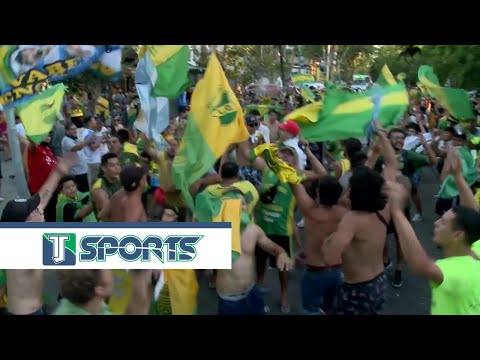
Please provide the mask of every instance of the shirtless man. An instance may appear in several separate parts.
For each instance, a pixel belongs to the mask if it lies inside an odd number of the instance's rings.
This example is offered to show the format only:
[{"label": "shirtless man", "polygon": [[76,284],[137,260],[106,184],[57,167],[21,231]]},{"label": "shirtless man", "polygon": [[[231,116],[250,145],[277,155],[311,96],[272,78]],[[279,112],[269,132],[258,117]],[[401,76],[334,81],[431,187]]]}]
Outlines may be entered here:
[{"label": "shirtless man", "polygon": [[218,311],[219,315],[266,315],[265,305],[260,291],[255,284],[255,249],[257,245],[270,254],[276,257],[277,266],[280,271],[289,271],[292,265],[289,256],[283,248],[273,242],[268,238],[260,227],[252,222],[245,230],[241,237],[241,247],[242,253],[238,259],[232,264],[232,270],[217,270],[216,287],[219,299],[218,306]]},{"label": "shirtless man", "polygon": [[398,168],[394,151],[384,132],[377,124],[379,131],[379,136],[385,159],[385,179],[378,173],[365,166],[360,167],[355,170],[350,180],[350,188],[349,197],[351,204],[351,210],[347,212],[338,225],[337,229],[325,242],[323,248],[325,260],[329,266],[337,265],[340,256],[342,260],[342,268],[344,275],[344,283],[338,296],[337,313],[347,315],[377,315],[382,308],[385,301],[386,278],[384,272],[383,253],[387,232],[387,226],[390,219],[390,210],[387,204],[387,196],[383,193],[385,181],[395,181]]},{"label": "shirtless man", "polygon": [[148,219],[142,202],[142,194],[145,188],[147,180],[147,170],[134,164],[129,164],[120,172],[120,180],[123,188],[113,194],[106,206],[102,210],[99,215],[100,220],[106,222],[147,222]]},{"label": "shirtless man", "polygon": [[[337,226],[348,210],[344,207],[337,204],[342,192],[342,187],[336,179],[328,175],[322,164],[318,161],[312,162],[312,166],[319,168],[314,170],[321,176],[318,187],[319,204],[309,196],[304,186],[299,184],[290,184],[296,199],[298,207],[305,219],[305,227],[306,243],[305,247],[306,263],[306,268],[303,276],[301,289],[302,293],[302,304],[305,314],[314,315],[332,312],[338,291],[343,282],[343,275],[341,269],[341,257],[337,259],[332,266],[327,265],[322,250],[325,239],[337,230]],[[306,150],[307,157],[311,158],[311,152],[307,145]]]},{"label": "shirtless man", "polygon": [[[67,175],[73,163],[73,154],[68,154],[62,159],[58,161],[56,167],[51,173],[39,191],[27,200],[16,199],[7,203],[2,214],[1,222],[44,222],[45,220],[43,212],[55,191],[61,178]],[[8,313],[15,315],[43,315],[43,270],[25,270],[27,269],[15,270],[7,270]]]}]

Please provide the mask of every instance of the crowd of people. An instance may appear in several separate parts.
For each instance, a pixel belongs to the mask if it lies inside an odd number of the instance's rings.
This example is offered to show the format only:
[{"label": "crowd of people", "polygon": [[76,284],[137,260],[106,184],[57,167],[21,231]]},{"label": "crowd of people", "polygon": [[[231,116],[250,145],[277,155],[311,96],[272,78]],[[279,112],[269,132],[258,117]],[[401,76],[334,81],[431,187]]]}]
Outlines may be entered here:
[{"label": "crowd of people", "polygon": [[[218,314],[268,314],[270,310],[262,298],[270,287],[265,278],[267,267],[278,269],[280,288],[280,311],[285,314],[291,313],[288,285],[290,271],[304,271],[298,293],[305,314],[348,314],[359,315],[380,314],[384,306],[386,286],[401,287],[404,281],[403,268],[406,262],[411,273],[419,274],[429,281],[432,291],[431,314],[480,314],[480,240],[479,183],[465,180],[459,149],[465,149],[477,162],[477,139],[480,135],[476,118],[463,123],[453,117],[434,100],[427,97],[411,98],[409,109],[398,125],[384,130],[377,121],[375,139],[369,147],[364,139],[349,138],[338,142],[308,143],[303,139],[299,126],[293,120],[279,121],[301,103],[294,97],[264,100],[253,94],[245,94],[240,100],[245,109],[245,125],[250,136],[245,142],[231,145],[217,163],[189,190],[194,198],[211,187],[235,188],[243,198],[245,211],[249,218],[241,234],[241,254],[233,263],[231,270],[212,270],[208,284],[218,294]],[[31,142],[17,117],[17,128],[28,185],[32,195],[29,199],[8,201],[3,211],[1,221],[20,222],[177,222],[195,221],[196,217],[172,179],[172,164],[188,123],[189,99],[185,94],[179,101],[178,116],[173,117],[162,135],[168,144],[167,149],[158,149],[146,135],[135,129],[128,117],[129,109],[139,107],[135,90],[125,93],[119,89],[111,98],[111,118],[97,113],[91,97],[82,102],[71,96],[67,97],[57,123],[48,136],[39,144]],[[160,270],[59,270],[60,302],[53,314],[152,314],[152,279],[160,278]],[[0,275],[0,306],[6,314],[45,314],[43,270],[3,270]],[[433,242],[442,249],[444,258],[436,261],[427,256],[410,223],[425,221],[419,191],[424,167],[433,167],[442,181],[449,175],[454,180],[458,195],[437,199],[436,212],[440,218],[433,225]],[[298,173],[298,182],[281,182],[278,175],[261,156],[252,159],[252,150],[262,144],[276,144],[280,158]],[[395,234],[396,260],[388,253],[387,234]],[[2,128],[5,161],[9,161],[8,142]],[[394,277],[387,279],[386,272],[395,263]],[[247,196],[245,190],[256,193],[254,197]],[[160,313],[172,313],[166,306]]]}]

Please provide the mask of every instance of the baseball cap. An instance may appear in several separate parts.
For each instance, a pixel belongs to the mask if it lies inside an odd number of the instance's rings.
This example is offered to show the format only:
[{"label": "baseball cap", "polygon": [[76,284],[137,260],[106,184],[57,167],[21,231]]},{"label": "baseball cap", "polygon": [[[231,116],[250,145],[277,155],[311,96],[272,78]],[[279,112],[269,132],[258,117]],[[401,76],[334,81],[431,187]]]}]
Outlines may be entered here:
[{"label": "baseball cap", "polygon": [[245,121],[247,125],[254,124],[252,123],[257,123],[258,121],[255,116],[255,115],[250,114],[246,116],[245,117]]},{"label": "baseball cap", "polygon": [[147,174],[147,170],[143,167],[138,166],[134,164],[130,164],[123,168],[120,174],[120,180],[122,185],[127,192],[131,192],[137,189],[143,177],[143,176]]},{"label": "baseball cap", "polygon": [[300,130],[300,129],[297,123],[291,120],[287,120],[286,122],[278,124],[278,127],[283,130],[289,133],[294,136],[296,136],[299,134]]},{"label": "baseball cap", "polygon": [[17,199],[9,201],[6,205],[2,213],[1,222],[25,222],[29,215],[39,206],[40,202],[40,197],[38,193],[37,193],[28,199]]}]

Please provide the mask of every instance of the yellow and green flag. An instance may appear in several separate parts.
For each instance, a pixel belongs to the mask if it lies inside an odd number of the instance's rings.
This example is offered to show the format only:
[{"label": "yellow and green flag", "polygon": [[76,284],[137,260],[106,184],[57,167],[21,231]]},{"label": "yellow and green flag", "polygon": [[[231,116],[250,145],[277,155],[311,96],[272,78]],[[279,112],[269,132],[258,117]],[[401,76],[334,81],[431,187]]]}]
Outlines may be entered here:
[{"label": "yellow and green flag", "polygon": [[190,84],[188,76],[188,70],[189,50],[188,45],[143,45],[139,53],[139,58],[145,58],[146,72],[149,76],[153,87],[151,95],[157,97],[177,98]]},{"label": "yellow and green flag", "polygon": [[172,315],[194,315],[197,311],[197,299],[199,287],[195,272],[193,269],[170,269],[164,270],[165,274],[165,282],[168,287],[168,290],[172,312]]},{"label": "yellow and green flag", "polygon": [[[297,122],[301,130],[301,134],[307,141],[316,142],[341,140],[351,137],[365,137],[372,120],[374,105],[372,101],[375,89],[360,93],[354,93],[342,90],[329,89],[326,94],[324,102],[311,104],[296,110],[286,117]],[[382,87],[383,95],[381,99],[378,119],[382,125],[386,127],[399,122],[407,109],[409,103],[407,90],[404,84],[397,84]]]},{"label": "yellow and green flag", "polygon": [[172,172],[174,184],[182,191],[185,200],[191,209],[195,207],[189,191],[189,187],[200,179],[215,163],[224,153],[231,144],[242,142],[248,139],[249,134],[245,125],[242,109],[230,86],[216,55],[212,53],[203,79],[199,81],[192,95],[191,108],[184,137],[181,142],[173,163]]},{"label": "yellow and green flag", "polygon": [[65,86],[61,83],[53,86],[41,93],[34,96],[17,106],[18,113],[21,119],[27,135],[31,140],[37,144],[43,141],[54,126],[57,120],[57,115],[61,109],[64,95],[65,93]]},{"label": "yellow and green flag", "polygon": [[377,78],[377,83],[381,86],[394,85],[397,83],[393,75],[387,65],[385,64],[382,68],[381,72],[378,79]]},{"label": "yellow and green flag", "polygon": [[437,99],[441,105],[457,119],[471,119],[475,118],[473,111],[472,105],[469,99],[467,92],[461,89],[449,88],[440,86],[439,81],[431,66],[422,65],[419,69],[418,72],[419,83],[428,90],[429,94]]},{"label": "yellow and green flag", "polygon": [[290,75],[292,82],[295,84],[293,85],[299,86],[305,83],[311,83],[315,82],[315,79],[313,75],[307,74],[292,74]]}]

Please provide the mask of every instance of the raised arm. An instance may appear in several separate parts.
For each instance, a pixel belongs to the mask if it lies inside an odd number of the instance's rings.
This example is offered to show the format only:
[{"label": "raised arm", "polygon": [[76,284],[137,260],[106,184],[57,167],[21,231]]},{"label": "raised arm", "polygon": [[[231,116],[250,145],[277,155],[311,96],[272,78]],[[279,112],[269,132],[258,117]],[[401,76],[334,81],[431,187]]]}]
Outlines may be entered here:
[{"label": "raised arm", "polygon": [[68,153],[62,158],[58,160],[57,165],[53,171],[52,171],[47,179],[38,192],[41,200],[38,209],[44,210],[46,207],[57,188],[59,182],[61,178],[67,175],[75,159],[73,153]]},{"label": "raised arm", "polygon": [[143,133],[141,133],[140,136],[141,140],[142,139],[144,146],[144,150],[147,155],[153,160],[157,161],[160,155],[160,152],[154,148],[153,147],[150,139],[148,139],[146,135]]},{"label": "raised arm", "polygon": [[450,147],[447,153],[446,163],[448,163],[447,168],[450,174],[454,177],[457,188],[459,192],[460,202],[463,206],[470,208],[474,210],[479,211],[479,206],[475,199],[474,195],[462,174],[462,163],[459,156],[457,149],[454,147]]},{"label": "raised arm", "polygon": [[409,267],[410,271],[426,278],[438,284],[443,283],[443,274],[441,270],[435,263],[435,261],[428,256],[419,241],[410,223],[404,215],[405,204],[408,199],[408,194],[403,186],[395,182],[388,182],[388,191],[392,217],[401,247]]}]

